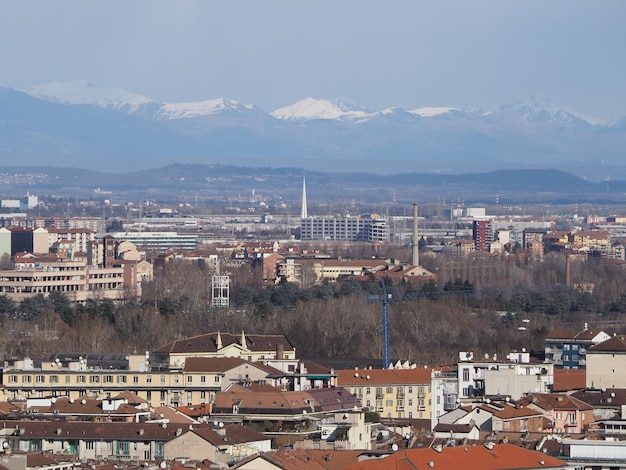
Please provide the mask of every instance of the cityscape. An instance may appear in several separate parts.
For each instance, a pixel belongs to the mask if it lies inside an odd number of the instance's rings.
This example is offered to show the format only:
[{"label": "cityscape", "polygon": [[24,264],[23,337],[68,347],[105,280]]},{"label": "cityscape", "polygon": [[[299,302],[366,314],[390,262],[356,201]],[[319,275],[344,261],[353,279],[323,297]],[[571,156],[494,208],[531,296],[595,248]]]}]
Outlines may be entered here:
[{"label": "cityscape", "polygon": [[[6,456],[44,455],[47,465],[58,466],[157,463],[184,467],[190,460],[208,468],[366,468],[403,459],[431,467],[442,456],[458,465],[471,452],[534,465],[514,468],[586,468],[618,463],[626,382],[621,365],[626,349],[622,316],[626,309],[626,293],[620,283],[626,263],[626,212],[616,199],[599,205],[607,212],[592,213],[588,203],[541,204],[472,206],[461,200],[377,204],[363,199],[328,206],[305,176],[297,177],[299,189],[277,198],[252,190],[217,197],[200,192],[203,203],[182,201],[169,191],[154,193],[152,200],[125,200],[132,192],[95,189],[71,197],[36,195],[37,178],[14,172],[6,188],[29,189],[25,195],[2,198],[0,238],[0,306],[3,328],[2,404],[6,423],[2,438]],[[564,213],[579,208],[588,214]]]},{"label": "cityscape", "polygon": [[294,2],[186,1],[23,0],[2,3],[0,14],[0,470],[541,470],[626,470],[626,93],[625,30],[626,1],[549,0],[544,2],[378,0]]}]

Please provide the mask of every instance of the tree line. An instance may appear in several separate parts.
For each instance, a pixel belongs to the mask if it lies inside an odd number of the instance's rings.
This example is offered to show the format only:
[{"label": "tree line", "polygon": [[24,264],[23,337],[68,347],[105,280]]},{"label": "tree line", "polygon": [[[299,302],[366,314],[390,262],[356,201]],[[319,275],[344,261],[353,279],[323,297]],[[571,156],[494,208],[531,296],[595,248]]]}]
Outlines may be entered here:
[{"label": "tree line", "polygon": [[[232,272],[231,308],[210,307],[210,273],[203,268],[176,261],[155,272],[154,281],[145,285],[142,300],[127,298],[118,301],[91,299],[84,304],[73,304],[61,293],[53,292],[48,296],[38,295],[16,302],[0,294],[0,352],[3,358],[44,357],[60,351],[99,352],[154,350],[172,340],[213,331],[286,334],[301,357],[315,359],[361,359],[376,365],[381,356],[382,342],[381,303],[372,299],[383,295],[380,282],[372,278],[364,282],[354,280],[303,287],[290,283],[261,288],[254,266],[246,266]],[[437,275],[437,281],[420,285],[386,280],[386,290],[391,294],[390,319],[391,358],[423,364],[448,363],[457,359],[459,351],[501,355],[523,347],[541,351],[546,333],[557,326],[580,330],[585,322],[609,332],[623,333],[626,308],[626,287],[622,286],[622,268],[596,260],[571,264],[573,284],[587,286],[581,290],[565,284],[565,262],[561,256],[549,256],[541,261],[520,257],[464,259],[422,256],[423,265]]]}]

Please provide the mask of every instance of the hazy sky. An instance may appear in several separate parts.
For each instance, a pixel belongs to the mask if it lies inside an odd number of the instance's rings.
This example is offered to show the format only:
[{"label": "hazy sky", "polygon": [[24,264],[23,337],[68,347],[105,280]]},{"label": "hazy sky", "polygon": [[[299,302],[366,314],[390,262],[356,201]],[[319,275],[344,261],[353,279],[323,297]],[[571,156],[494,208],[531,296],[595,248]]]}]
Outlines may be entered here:
[{"label": "hazy sky", "polygon": [[620,0],[528,0],[524,1],[490,0],[283,0],[171,0],[17,0],[0,0],[0,85],[22,88],[54,81],[87,80],[97,86],[121,88],[165,102],[190,101],[222,97],[255,104],[268,112],[309,96],[317,98],[344,98],[367,107],[476,106],[493,107],[510,100],[536,94],[580,112],[605,119],[626,117],[626,1]]}]

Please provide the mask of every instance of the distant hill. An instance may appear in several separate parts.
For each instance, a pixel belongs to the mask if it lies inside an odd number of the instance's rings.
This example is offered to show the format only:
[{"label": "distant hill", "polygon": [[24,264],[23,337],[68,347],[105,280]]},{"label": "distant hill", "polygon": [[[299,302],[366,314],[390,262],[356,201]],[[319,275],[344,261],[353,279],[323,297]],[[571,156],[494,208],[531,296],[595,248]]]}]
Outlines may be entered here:
[{"label": "distant hill", "polygon": [[126,199],[176,197],[180,195],[200,195],[213,198],[241,196],[255,191],[287,200],[298,200],[301,193],[302,177],[306,174],[309,199],[314,200],[346,202],[353,199],[384,204],[393,201],[429,201],[462,199],[468,203],[473,202],[492,203],[497,196],[502,203],[542,202],[549,203],[594,201],[621,202],[626,192],[626,180],[595,183],[560,170],[499,170],[490,172],[449,175],[426,173],[409,173],[393,175],[378,175],[370,173],[329,173],[308,171],[292,167],[242,167],[231,165],[174,164],[159,168],[125,173],[109,173],[80,169],[36,166],[0,167],[0,177],[15,175],[31,175],[31,177],[5,184],[2,192],[11,191],[14,195],[29,191],[38,194],[65,194],[83,197],[107,194]]}]

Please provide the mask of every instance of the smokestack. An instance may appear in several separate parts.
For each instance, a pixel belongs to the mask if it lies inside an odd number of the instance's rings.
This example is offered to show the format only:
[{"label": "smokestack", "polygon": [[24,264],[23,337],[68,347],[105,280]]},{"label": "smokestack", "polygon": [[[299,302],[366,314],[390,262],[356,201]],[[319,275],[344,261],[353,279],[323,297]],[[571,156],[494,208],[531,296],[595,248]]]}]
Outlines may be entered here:
[{"label": "smokestack", "polygon": [[412,251],[412,264],[415,266],[419,266],[419,262],[418,239],[418,203],[414,201],[413,208],[413,228]]}]

